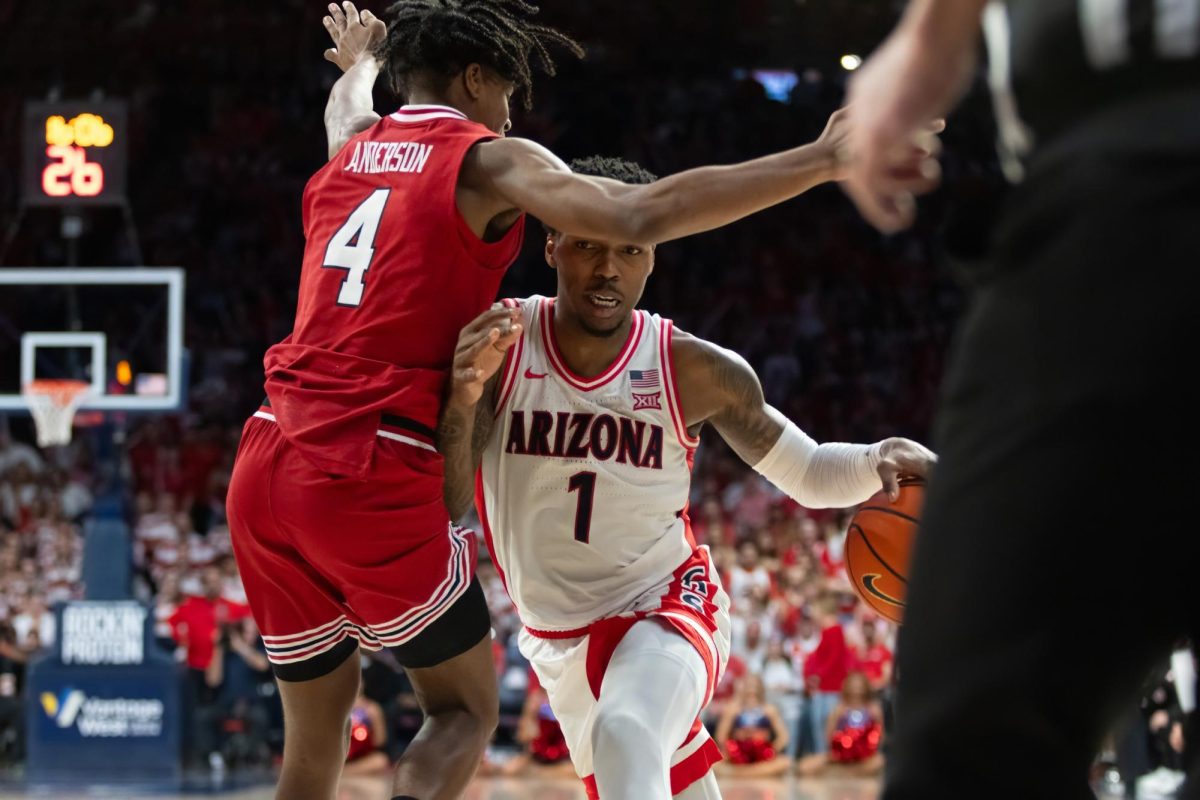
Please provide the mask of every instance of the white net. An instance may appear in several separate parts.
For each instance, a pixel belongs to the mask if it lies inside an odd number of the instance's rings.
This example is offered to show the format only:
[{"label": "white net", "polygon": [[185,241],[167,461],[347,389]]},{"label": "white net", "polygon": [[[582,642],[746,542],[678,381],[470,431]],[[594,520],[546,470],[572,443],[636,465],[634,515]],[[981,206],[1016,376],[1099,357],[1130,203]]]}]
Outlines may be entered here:
[{"label": "white net", "polygon": [[73,421],[77,409],[90,393],[91,386],[84,381],[66,380],[36,380],[25,386],[22,393],[34,419],[39,447],[63,445],[71,441]]}]

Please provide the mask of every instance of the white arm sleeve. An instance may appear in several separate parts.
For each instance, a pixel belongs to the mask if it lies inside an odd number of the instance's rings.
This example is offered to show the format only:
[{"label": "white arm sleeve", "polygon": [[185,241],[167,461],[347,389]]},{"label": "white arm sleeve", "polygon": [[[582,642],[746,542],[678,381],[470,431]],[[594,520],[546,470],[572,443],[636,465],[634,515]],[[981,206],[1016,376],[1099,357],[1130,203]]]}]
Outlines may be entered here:
[{"label": "white arm sleeve", "polygon": [[862,445],[839,443],[818,444],[789,420],[779,439],[767,455],[752,468],[806,508],[847,508],[861,503],[884,487],[877,470],[882,458],[880,444]]}]

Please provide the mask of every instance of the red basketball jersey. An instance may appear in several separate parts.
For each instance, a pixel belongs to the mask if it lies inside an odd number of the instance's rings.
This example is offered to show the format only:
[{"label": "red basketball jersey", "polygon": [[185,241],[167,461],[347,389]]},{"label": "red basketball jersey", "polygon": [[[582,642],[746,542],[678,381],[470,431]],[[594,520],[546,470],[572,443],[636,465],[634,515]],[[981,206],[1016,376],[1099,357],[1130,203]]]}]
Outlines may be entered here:
[{"label": "red basketball jersey", "polygon": [[497,135],[451,107],[405,106],[354,138],[307,183],[303,199],[303,219],[306,241],[295,326],[292,335],[268,351],[265,359],[267,395],[283,435],[322,469],[363,478],[369,470],[380,416],[387,411],[431,429],[436,425],[441,391],[460,330],[494,301],[504,272],[519,252],[523,231],[523,217],[499,242],[485,243],[471,231],[456,205],[456,183],[463,159],[472,145]]}]

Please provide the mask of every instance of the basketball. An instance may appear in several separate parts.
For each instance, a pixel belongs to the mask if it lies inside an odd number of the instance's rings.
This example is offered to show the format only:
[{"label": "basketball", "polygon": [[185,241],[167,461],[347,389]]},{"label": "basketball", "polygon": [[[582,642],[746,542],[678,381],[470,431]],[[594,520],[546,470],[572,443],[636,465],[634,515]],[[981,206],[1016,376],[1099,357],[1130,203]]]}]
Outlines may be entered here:
[{"label": "basketball", "polygon": [[924,481],[915,479],[901,479],[899,499],[893,504],[883,489],[873,495],[853,517],[848,530],[845,554],[846,569],[854,587],[864,602],[881,615],[898,624],[903,621],[909,564],[924,495]]}]

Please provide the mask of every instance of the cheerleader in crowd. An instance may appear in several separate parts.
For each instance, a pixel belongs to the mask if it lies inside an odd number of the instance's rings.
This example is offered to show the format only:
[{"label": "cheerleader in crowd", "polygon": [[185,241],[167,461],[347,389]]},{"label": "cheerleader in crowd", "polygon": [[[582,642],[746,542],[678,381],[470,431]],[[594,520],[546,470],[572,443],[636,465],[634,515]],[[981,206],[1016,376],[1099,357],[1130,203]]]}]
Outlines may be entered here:
[{"label": "cheerleader in crowd", "polygon": [[778,777],[787,773],[790,761],[786,754],[789,735],[778,708],[766,701],[762,678],[750,672],[741,680],[737,697],[725,707],[716,728],[715,738],[727,759],[716,766],[719,774],[741,777]]},{"label": "cheerleader in crowd", "polygon": [[874,697],[869,680],[864,673],[856,671],[848,674],[842,688],[840,701],[828,719],[827,727],[828,752],[804,756],[799,762],[798,771],[801,776],[810,777],[828,772],[859,776],[871,776],[881,774],[884,766],[883,756],[879,751],[882,735],[883,710],[881,705]]}]

